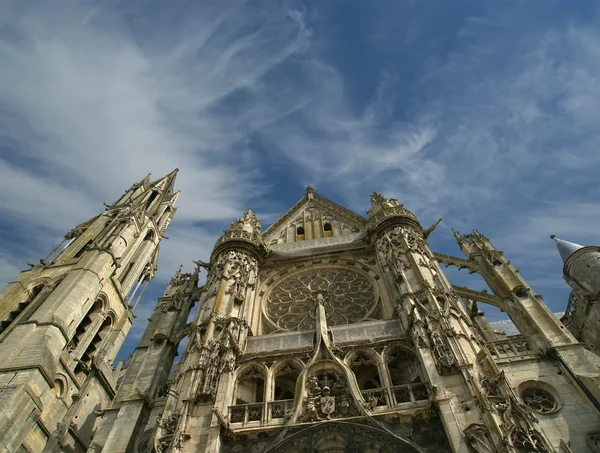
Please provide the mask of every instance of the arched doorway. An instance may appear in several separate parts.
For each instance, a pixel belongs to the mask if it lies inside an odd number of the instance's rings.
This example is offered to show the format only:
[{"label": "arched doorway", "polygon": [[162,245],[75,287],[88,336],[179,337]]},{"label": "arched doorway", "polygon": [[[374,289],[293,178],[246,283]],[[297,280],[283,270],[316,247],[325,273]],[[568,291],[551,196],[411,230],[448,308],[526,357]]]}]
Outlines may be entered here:
[{"label": "arched doorway", "polygon": [[427,453],[428,451],[409,438],[403,436],[403,432],[396,432],[383,424],[379,426],[363,423],[336,421],[319,423],[309,427],[296,429],[282,439],[276,439],[264,449],[262,453],[288,452],[293,453],[308,452],[331,453]]}]

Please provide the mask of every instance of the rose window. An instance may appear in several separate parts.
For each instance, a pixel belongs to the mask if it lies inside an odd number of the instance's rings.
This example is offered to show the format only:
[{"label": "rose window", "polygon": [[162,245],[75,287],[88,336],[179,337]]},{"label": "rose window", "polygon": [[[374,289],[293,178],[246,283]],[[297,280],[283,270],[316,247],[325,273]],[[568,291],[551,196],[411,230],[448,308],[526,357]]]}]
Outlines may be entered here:
[{"label": "rose window", "polygon": [[547,413],[552,412],[558,409],[558,404],[555,398],[548,392],[539,388],[528,388],[523,391],[521,397],[525,404],[532,410],[541,413]]},{"label": "rose window", "polygon": [[276,285],[269,294],[266,307],[267,315],[279,328],[287,330],[306,330],[315,328],[315,296],[320,292],[324,297],[324,306],[328,325],[340,325],[353,323],[363,320],[373,311],[376,301],[373,283],[368,277],[354,270],[338,268],[323,268],[310,270],[289,277]]}]

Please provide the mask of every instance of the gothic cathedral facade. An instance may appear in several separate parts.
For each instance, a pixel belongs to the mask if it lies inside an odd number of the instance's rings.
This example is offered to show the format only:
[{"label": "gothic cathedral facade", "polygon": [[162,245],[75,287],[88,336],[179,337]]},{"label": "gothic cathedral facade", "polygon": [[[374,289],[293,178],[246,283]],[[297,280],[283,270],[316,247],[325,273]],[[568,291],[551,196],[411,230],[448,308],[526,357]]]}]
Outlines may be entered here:
[{"label": "gothic cathedral facade", "polygon": [[[502,253],[478,231],[465,235],[454,232],[465,259],[432,252],[426,240],[438,224],[424,229],[414,214],[396,201],[374,193],[365,218],[319,195],[310,186],[300,201],[264,231],[252,210],[233,222],[216,243],[208,262],[197,261],[194,273],[177,272],[156,305],[139,344],[127,361],[114,366],[114,359],[132,323],[133,311],[144,290],[138,291],[156,272],[158,244],[175,211],[174,173],[154,182],[146,178],[100,215],[67,234],[68,245],[17,277],[0,295],[0,452],[206,453],[211,452],[370,453],[565,453],[600,452],[600,357],[560,322]],[[482,277],[492,292],[481,292],[450,284],[440,264],[468,269]],[[521,334],[510,337],[491,328],[479,307],[486,303],[506,311]],[[201,270],[206,269],[205,283],[199,285]]]}]

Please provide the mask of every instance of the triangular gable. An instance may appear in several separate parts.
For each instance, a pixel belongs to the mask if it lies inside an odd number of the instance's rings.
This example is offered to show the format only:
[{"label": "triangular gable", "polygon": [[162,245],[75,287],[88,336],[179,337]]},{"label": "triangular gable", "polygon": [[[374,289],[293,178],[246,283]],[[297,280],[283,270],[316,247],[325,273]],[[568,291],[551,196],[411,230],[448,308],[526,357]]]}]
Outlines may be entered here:
[{"label": "triangular gable", "polygon": [[321,196],[310,187],[305,194],[295,205],[268,228],[263,234],[266,244],[272,245],[303,241],[324,239],[335,236],[354,235],[365,231],[367,220],[359,215]]}]

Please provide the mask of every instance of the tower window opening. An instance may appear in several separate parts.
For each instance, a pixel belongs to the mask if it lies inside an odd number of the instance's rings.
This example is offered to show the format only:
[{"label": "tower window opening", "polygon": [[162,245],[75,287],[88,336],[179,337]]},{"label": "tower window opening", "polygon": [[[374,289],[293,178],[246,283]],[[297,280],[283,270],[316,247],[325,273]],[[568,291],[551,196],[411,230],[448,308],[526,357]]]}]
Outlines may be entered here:
[{"label": "tower window opening", "polygon": [[331,223],[328,222],[324,224],[323,230],[326,232],[332,232],[332,227]]},{"label": "tower window opening", "polygon": [[100,313],[102,309],[102,300],[96,300],[91,309],[79,324],[74,334],[68,347],[69,351],[74,351],[77,347],[84,337],[88,329],[96,318]]},{"label": "tower window opening", "polygon": [[[295,390],[298,377],[299,377],[300,369],[292,363],[285,363],[277,369],[275,374],[274,397],[274,401],[293,400],[295,396]],[[282,412],[281,416],[283,416]]]},{"label": "tower window opening", "polygon": [[92,357],[94,357],[101,346],[106,336],[109,332],[112,326],[112,319],[109,317],[107,317],[102,324],[100,328],[89,344],[82,356],[75,369],[75,374],[79,373],[83,371],[84,365],[89,367],[91,365]]},{"label": "tower window opening", "polygon": [[0,333],[2,333],[25,309],[32,301],[36,299],[44,287],[44,285],[40,284],[33,288],[33,289],[25,301],[18,303],[14,308],[5,318],[0,321]]},{"label": "tower window opening", "polygon": [[89,247],[92,243],[94,241],[90,239],[87,243],[80,248],[74,256],[74,258],[80,258],[83,254]]},{"label": "tower window opening", "polygon": [[380,377],[377,361],[373,355],[367,352],[359,352],[353,359],[350,365],[365,400],[376,399],[376,406],[383,406],[388,404],[385,394],[385,391],[381,391],[382,386],[382,381]]},{"label": "tower window opening", "polygon": [[393,386],[417,383],[421,382],[421,376],[419,364],[414,355],[402,350],[398,349],[393,351],[389,354],[388,367]]},{"label": "tower window opening", "polygon": [[120,276],[119,279],[120,284],[122,285],[133,267],[135,263],[131,261],[123,271]]},{"label": "tower window opening", "polygon": [[252,367],[242,375],[238,381],[236,396],[236,404],[247,404],[264,402],[264,377],[260,370]]},{"label": "tower window opening", "polygon": [[156,199],[158,196],[158,192],[156,191],[152,191],[152,192],[146,203],[146,209],[148,209]]},{"label": "tower window opening", "polygon": [[300,226],[296,228],[296,235],[299,236],[304,236],[305,232],[305,231],[304,227]]}]

